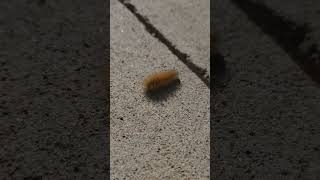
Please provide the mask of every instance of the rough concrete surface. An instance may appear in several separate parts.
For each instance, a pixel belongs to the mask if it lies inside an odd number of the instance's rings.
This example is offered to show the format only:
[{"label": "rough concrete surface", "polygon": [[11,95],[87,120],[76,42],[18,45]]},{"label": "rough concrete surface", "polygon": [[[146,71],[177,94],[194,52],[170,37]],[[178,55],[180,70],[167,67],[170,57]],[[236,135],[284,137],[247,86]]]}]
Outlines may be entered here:
[{"label": "rough concrete surface", "polygon": [[286,1],[288,0],[280,1],[266,0],[262,1],[250,0],[231,0],[236,4],[248,15],[251,20],[273,39],[289,54],[294,61],[298,63],[305,72],[316,81],[320,84],[320,37],[319,22],[320,2],[315,0],[305,1]]},{"label": "rough concrete surface", "polygon": [[0,4],[0,77],[1,81],[0,90],[0,179],[104,179],[108,177],[107,171],[108,163],[107,155],[108,151],[107,139],[106,92],[106,68],[107,60],[105,55],[107,32],[105,28],[107,24],[105,1],[56,1],[2,0]]},{"label": "rough concrete surface", "polygon": [[211,101],[214,108],[211,120],[213,127],[213,165],[211,170],[215,179],[320,179],[320,155],[319,151],[320,125],[319,117],[320,113],[320,87],[308,77],[274,41],[249,20],[245,13],[228,0],[215,0],[214,10],[214,26],[220,42],[215,46],[224,57],[227,63],[227,68],[232,78],[224,89],[219,89]]},{"label": "rough concrete surface", "polygon": [[[303,24],[305,23],[309,24],[315,28],[315,30],[320,29],[315,27],[319,27],[320,23],[318,20],[320,16],[320,2],[316,0],[301,1],[297,0],[284,0],[280,1],[274,0],[263,0],[259,2],[262,3],[268,7],[272,9],[277,13],[281,14],[284,17],[293,20],[299,24]],[[257,0],[253,0],[253,2],[258,2]]]},{"label": "rough concrete surface", "polygon": [[[111,0],[111,62],[110,66],[111,84],[111,141],[110,147],[111,163],[111,179],[209,179],[209,90],[207,86],[161,43],[144,29],[144,27],[128,9],[116,0]],[[143,90],[143,79],[151,73],[168,69],[176,69],[179,73],[181,84],[173,87],[168,90],[153,96],[147,96]]]},{"label": "rough concrete surface", "polygon": [[314,59],[316,59],[318,65],[320,65],[320,8],[320,1],[316,0],[309,0],[305,1],[295,0],[285,0],[281,1],[273,0],[263,0],[262,3],[272,10],[285,18],[290,20],[294,22],[299,25],[304,25],[309,28],[304,41],[301,45],[301,49],[304,51],[308,51],[304,48],[311,48],[314,44],[317,46],[316,49],[317,52],[313,52]]},{"label": "rough concrete surface", "polygon": [[155,25],[178,49],[188,54],[193,62],[200,67],[207,70],[208,74],[210,73],[210,4],[209,0],[198,1],[190,0],[160,0],[162,1],[154,0],[131,0],[132,4],[136,6],[137,10],[143,15],[149,19],[151,23]]}]

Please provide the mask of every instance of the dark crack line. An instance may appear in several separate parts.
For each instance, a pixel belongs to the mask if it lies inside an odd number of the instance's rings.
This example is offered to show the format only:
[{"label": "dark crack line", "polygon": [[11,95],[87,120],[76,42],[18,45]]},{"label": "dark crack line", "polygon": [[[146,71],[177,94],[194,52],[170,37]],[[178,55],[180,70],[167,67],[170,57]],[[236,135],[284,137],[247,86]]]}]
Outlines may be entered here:
[{"label": "dark crack line", "polygon": [[193,72],[205,83],[208,88],[209,88],[210,84],[209,76],[205,74],[207,74],[207,73],[206,69],[204,69],[196,65],[190,60],[190,56],[185,53],[182,52],[178,49],[153,25],[149,22],[148,18],[147,18],[142,15],[137,11],[136,7],[127,0],[117,0],[126,7],[130,12],[134,14],[137,19],[144,25],[148,33],[149,33],[160,41],[182,62]]},{"label": "dark crack line", "polygon": [[250,20],[260,27],[263,32],[267,34],[294,60],[306,74],[307,74],[316,82],[320,83],[320,64],[318,63],[320,54],[317,47],[315,43],[311,43],[311,45],[307,47],[307,50],[303,50],[299,47],[307,40],[307,34],[310,33],[310,28],[306,25],[299,25],[279,15],[271,9],[265,6],[264,4],[252,2],[251,0],[231,0],[234,4],[245,12]]}]

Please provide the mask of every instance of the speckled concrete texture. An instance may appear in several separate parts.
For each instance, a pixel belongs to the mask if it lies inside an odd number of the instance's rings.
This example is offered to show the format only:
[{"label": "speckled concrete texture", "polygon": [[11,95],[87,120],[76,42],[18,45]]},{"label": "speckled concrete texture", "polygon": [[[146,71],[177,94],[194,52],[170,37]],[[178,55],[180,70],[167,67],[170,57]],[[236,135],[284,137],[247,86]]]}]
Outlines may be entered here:
[{"label": "speckled concrete texture", "polygon": [[217,47],[227,62],[227,69],[231,75],[231,79],[226,87],[218,91],[211,101],[215,111],[212,115],[213,131],[214,136],[213,143],[214,148],[212,172],[214,179],[320,179],[320,155],[319,151],[320,125],[319,117],[320,113],[320,87],[307,76],[273,40],[262,32],[260,28],[251,23],[245,14],[228,0],[216,0],[214,8],[214,23],[215,31],[219,37],[219,43]]},{"label": "speckled concrete texture", "polygon": [[320,39],[319,22],[320,2],[315,0],[305,1],[295,1],[297,0],[289,1],[285,0],[283,1],[265,0],[261,1],[251,0],[246,0],[242,1],[238,0],[231,0],[246,13],[253,22],[257,25],[267,34],[271,37],[291,56],[292,60],[296,61],[306,73],[320,84]]},{"label": "speckled concrete texture", "polygon": [[[117,1],[111,0],[111,7],[111,110],[111,142],[110,146],[111,162],[111,179],[209,179],[209,90],[207,86],[161,43],[146,31],[143,26],[127,8]],[[179,73],[181,84],[170,88],[167,92],[148,97],[143,90],[143,79],[150,73],[167,69],[176,69]]]},{"label": "speckled concrete texture", "polygon": [[104,179],[108,177],[107,171],[108,165],[107,124],[106,105],[107,98],[106,89],[107,61],[105,52],[108,35],[106,29],[107,25],[106,10],[107,6],[103,7],[104,1],[47,1],[43,0],[35,1],[24,0],[14,1],[5,0],[0,2],[0,32],[1,38],[0,49],[0,77],[1,81],[0,90],[0,179]]},{"label": "speckled concrete texture", "polygon": [[266,6],[285,18],[291,20],[297,24],[306,26],[309,28],[303,43],[301,43],[300,48],[303,52],[307,53],[311,53],[311,55],[316,64],[320,66],[320,20],[319,22],[320,16],[320,1],[316,0],[301,1],[297,0],[285,0],[281,1],[273,0],[264,0],[258,3],[262,3]]},{"label": "speckled concrete texture", "polygon": [[316,0],[301,1],[297,0],[285,0],[281,1],[273,0],[264,0],[260,1],[254,0],[250,1],[262,3],[268,7],[272,9],[277,13],[281,14],[283,17],[291,19],[300,24],[302,24],[306,23],[312,26],[316,29],[320,29],[315,27],[319,27],[320,23],[320,22],[316,20],[319,19],[320,13],[320,2]]},{"label": "speckled concrete texture", "polygon": [[131,0],[132,4],[134,4],[139,12],[149,19],[151,23],[155,25],[177,48],[189,55],[191,60],[197,65],[205,69],[210,73],[210,4],[209,0],[198,1],[190,0],[160,0],[162,1],[154,0]]}]

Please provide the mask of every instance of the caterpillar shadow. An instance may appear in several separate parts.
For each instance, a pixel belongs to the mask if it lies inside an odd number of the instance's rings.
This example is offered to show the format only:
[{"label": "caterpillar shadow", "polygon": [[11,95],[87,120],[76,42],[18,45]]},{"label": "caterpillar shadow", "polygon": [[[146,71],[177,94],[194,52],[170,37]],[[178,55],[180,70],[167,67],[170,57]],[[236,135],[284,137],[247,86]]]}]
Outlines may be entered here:
[{"label": "caterpillar shadow", "polygon": [[169,98],[175,95],[176,91],[181,88],[181,81],[178,79],[174,81],[167,86],[166,87],[162,87],[158,89],[151,91],[146,91],[145,94],[148,99],[154,101],[165,101]]}]

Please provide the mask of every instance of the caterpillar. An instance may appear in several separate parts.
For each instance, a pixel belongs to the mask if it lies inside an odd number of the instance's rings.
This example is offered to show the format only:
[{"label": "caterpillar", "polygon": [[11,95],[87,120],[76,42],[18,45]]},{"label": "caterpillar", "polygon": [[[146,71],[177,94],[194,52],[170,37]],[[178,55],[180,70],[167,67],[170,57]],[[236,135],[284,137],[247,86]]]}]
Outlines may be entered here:
[{"label": "caterpillar", "polygon": [[170,71],[165,71],[152,74],[147,77],[146,78],[144,81],[144,87],[146,91],[152,91],[157,90],[163,87],[165,87],[178,80],[178,72],[175,70],[168,70]]}]

